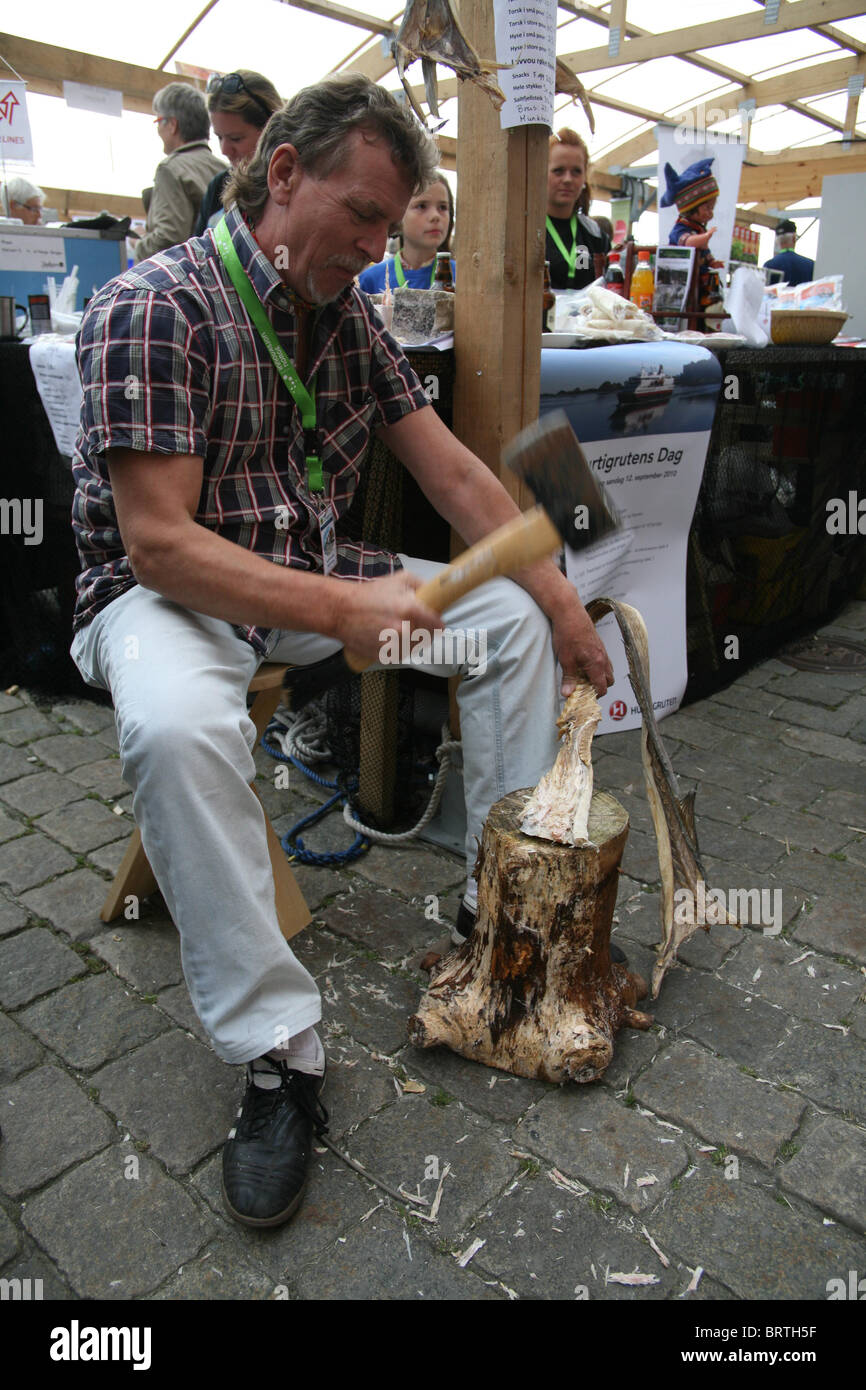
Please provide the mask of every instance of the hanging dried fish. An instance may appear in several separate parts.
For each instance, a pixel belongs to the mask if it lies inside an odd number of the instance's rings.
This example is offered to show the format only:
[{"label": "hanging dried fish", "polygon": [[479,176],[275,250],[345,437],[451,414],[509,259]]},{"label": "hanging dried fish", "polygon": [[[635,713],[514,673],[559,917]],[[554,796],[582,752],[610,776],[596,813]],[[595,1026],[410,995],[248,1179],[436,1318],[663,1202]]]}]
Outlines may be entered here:
[{"label": "hanging dried fish", "polygon": [[540,780],[526,805],[520,824],[521,831],[526,834],[573,846],[588,844],[588,821],[593,789],[593,770],[591,760],[591,742],[601,716],[592,687],[581,681],[564,706],[557,723],[563,742],[552,768]]},{"label": "hanging dried fish", "polygon": [[595,122],[593,113],[586,90],[580,80],[561,59],[557,57],[556,62],[555,89],[557,93],[566,94],[581,102],[589,124],[591,133],[595,134]]},{"label": "hanging dried fish", "polygon": [[[708,932],[708,922],[697,920],[697,912],[674,911],[675,891],[687,889],[692,907],[699,900],[698,883],[705,885],[706,875],[700,860],[694,818],[694,791],[681,796],[676,776],[660,736],[654,715],[650,690],[648,641],[646,629],[640,613],[629,605],[607,598],[598,598],[587,605],[587,611],[595,622],[609,612],[613,613],[621,629],[629,670],[629,678],[640,707],[643,721],[642,756],[647,794],[656,835],[661,879],[661,911],[662,939],[652,976],[651,997],[656,998],[665,973],[675,959],[678,948],[701,926]],[[727,914],[728,924],[739,925],[734,918]]]},{"label": "hanging dried fish", "polygon": [[425,118],[415,101],[404,75],[405,68],[416,59],[421,59],[427,102],[433,116],[439,117],[438,96],[435,70],[436,62],[451,68],[461,80],[471,79],[489,95],[498,110],[504,102],[504,95],[490,74],[503,65],[480,59],[464,35],[450,5],[450,0],[410,0],[394,41],[394,53],[397,71],[412,107],[423,123]]}]

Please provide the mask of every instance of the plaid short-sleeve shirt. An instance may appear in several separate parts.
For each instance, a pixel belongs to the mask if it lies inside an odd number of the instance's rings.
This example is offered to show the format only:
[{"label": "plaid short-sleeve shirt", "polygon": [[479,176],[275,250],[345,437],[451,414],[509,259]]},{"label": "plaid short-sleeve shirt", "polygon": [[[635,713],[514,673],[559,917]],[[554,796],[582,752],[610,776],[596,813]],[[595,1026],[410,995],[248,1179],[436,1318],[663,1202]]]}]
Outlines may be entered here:
[{"label": "plaid short-sleeve shirt", "polygon": [[[138,265],[105,286],[90,302],[79,335],[76,352],[84,390],[80,428],[72,467],[76,486],[72,520],[82,568],[78,578],[75,629],[136,582],[119,532],[106,458],[108,449],[119,447],[156,455],[189,454],[203,458],[203,480],[196,522],[275,563],[322,572],[318,501],[308,492],[300,415],[227,275],[210,231]],[[392,571],[397,563],[392,554],[340,538],[339,520],[351,503],[372,431],[429,404],[417,378],[395,341],[379,327],[365,296],[352,285],[314,314],[307,385],[314,380],[325,490],[337,518],[337,576],[369,579]],[[236,208],[226,215],[234,246],[286,352],[296,360],[298,320],[290,297]],[[237,631],[262,654],[268,653],[268,629],[238,626]]]}]

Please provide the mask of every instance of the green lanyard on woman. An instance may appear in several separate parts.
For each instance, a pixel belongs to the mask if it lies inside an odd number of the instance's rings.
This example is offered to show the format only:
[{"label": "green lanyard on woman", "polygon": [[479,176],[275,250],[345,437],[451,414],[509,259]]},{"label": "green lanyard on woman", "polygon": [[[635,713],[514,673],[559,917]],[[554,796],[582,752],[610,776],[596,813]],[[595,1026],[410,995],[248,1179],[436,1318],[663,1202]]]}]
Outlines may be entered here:
[{"label": "green lanyard on woman", "polygon": [[567,277],[570,281],[575,278],[577,257],[579,245],[577,239],[577,214],[575,210],[572,215],[570,222],[572,241],[571,251],[567,253],[563,243],[549,216],[546,219],[546,228],[567,266]]},{"label": "green lanyard on woman", "polygon": [[223,217],[213,230],[217,248],[232,282],[263,341],[276,368],[300,412],[303,431],[307,485],[310,492],[323,492],[324,484],[318,439],[315,397],[304,386],[293,363],[280,343],[233,245],[226,221]]},{"label": "green lanyard on woman", "polygon": [[[401,260],[400,252],[397,252],[394,259],[395,269],[398,287],[406,287],[407,283]],[[435,255],[431,266],[430,281],[429,288],[432,289],[435,282],[435,278],[437,263]]]}]

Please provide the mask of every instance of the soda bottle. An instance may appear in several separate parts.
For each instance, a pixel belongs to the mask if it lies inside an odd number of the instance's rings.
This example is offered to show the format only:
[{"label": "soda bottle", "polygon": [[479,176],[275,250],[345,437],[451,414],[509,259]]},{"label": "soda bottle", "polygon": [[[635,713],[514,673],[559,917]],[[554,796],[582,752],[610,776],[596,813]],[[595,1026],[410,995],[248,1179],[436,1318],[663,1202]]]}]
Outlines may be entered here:
[{"label": "soda bottle", "polygon": [[555,331],[555,313],[556,299],[551,286],[549,261],[545,261],[544,266],[542,332],[551,332]]},{"label": "soda bottle", "polygon": [[452,276],[450,251],[439,251],[437,255],[435,278],[433,287],[439,291],[454,292],[455,287]]},{"label": "soda bottle", "polygon": [[625,297],[625,282],[624,273],[620,263],[620,252],[610,252],[608,259],[608,264],[604,280],[604,286],[607,290]]},{"label": "soda bottle", "polygon": [[650,251],[641,249],[638,253],[638,263],[633,272],[629,299],[648,315],[652,313],[654,294],[654,277],[650,262]]}]

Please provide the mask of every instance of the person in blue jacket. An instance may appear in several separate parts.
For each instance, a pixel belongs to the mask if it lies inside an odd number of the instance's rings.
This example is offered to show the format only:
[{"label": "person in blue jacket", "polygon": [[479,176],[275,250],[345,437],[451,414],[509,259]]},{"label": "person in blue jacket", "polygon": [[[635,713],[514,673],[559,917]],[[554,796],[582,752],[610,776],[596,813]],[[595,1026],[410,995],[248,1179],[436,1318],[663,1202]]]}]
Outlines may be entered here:
[{"label": "person in blue jacket", "polygon": [[[454,223],[454,199],[450,185],[437,170],[437,175],[424,191],[412,198],[403,217],[400,236],[401,246],[397,254],[367,268],[357,277],[360,288],[369,294],[382,293],[386,287],[386,277],[392,291],[404,287],[422,289],[432,289],[435,277],[437,251],[449,250]],[[455,264],[451,260],[452,276],[455,277]]]},{"label": "person in blue jacket", "polygon": [[795,252],[794,247],[796,243],[796,225],[793,220],[785,219],[776,226],[774,256],[766,262],[764,268],[779,270],[783,272],[786,283],[792,286],[811,281],[814,277],[814,261]]}]

